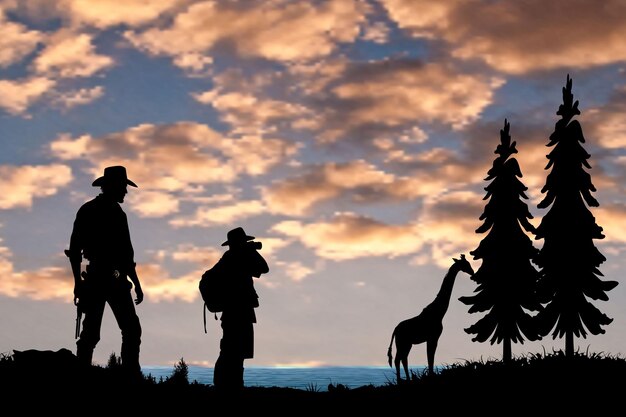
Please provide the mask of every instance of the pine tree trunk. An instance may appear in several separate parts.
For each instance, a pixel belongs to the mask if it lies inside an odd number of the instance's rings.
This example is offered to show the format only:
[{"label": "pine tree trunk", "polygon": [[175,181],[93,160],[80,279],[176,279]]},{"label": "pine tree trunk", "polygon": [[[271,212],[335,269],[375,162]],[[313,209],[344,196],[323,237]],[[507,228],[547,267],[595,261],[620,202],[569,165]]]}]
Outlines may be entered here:
[{"label": "pine tree trunk", "polygon": [[511,342],[510,338],[505,338],[503,341],[503,363],[510,363],[512,359]]},{"label": "pine tree trunk", "polygon": [[571,358],[574,356],[574,336],[573,331],[566,331],[565,340],[565,353],[566,357]]}]

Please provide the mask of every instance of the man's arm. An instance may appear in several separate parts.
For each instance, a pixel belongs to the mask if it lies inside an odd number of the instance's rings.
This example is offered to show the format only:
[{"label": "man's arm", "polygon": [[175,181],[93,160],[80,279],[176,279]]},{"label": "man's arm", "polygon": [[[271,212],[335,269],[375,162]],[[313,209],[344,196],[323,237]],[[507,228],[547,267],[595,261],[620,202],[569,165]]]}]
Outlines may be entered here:
[{"label": "man's arm", "polygon": [[128,274],[128,276],[133,284],[135,291],[136,295],[135,304],[140,304],[143,300],[144,296],[138,276],[136,272],[135,264],[133,264],[133,266],[130,270]]},{"label": "man's arm", "polygon": [[252,275],[257,278],[259,278],[261,274],[268,273],[269,269],[267,262],[259,252],[255,250],[253,253],[253,260],[254,260],[253,264],[254,266]]}]

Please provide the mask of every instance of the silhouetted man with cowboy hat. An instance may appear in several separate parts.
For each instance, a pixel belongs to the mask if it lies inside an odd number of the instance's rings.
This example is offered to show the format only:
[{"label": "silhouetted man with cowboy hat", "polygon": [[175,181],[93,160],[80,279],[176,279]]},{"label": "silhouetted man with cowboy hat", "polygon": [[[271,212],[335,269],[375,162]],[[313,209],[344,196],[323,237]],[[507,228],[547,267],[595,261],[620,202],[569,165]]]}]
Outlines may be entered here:
[{"label": "silhouetted man with cowboy hat", "polygon": [[[74,279],[74,301],[84,313],[83,327],[77,342],[77,358],[86,365],[91,365],[94,350],[100,339],[100,332],[105,304],[108,303],[114,315],[122,335],[121,357],[123,369],[140,376],[139,352],[142,332],[139,319],[135,311],[135,304],[140,304],[143,299],[143,292],[135,269],[134,254],[126,215],[120,206],[127,192],[127,186],[138,187],[128,177],[124,166],[110,166],[104,169],[104,175],[96,179],[91,185],[101,187],[102,192],[93,199],[83,204],[77,212],[71,236],[69,249],[66,253],[70,260]],[[88,262],[85,271],[81,273],[81,264],[84,257]],[[130,290],[134,286],[136,297],[133,303]]]},{"label": "silhouetted man with cowboy hat", "polygon": [[214,368],[214,384],[217,389],[235,390],[243,387],[244,359],[254,358],[254,332],[253,325],[256,321],[255,308],[259,306],[258,297],[253,284],[253,277],[259,278],[261,274],[269,272],[268,264],[258,251],[261,247],[261,242],[252,242],[256,237],[247,235],[241,226],[227,232],[227,239],[221,246],[230,246],[218,262],[220,270],[228,281],[230,295],[221,315],[221,326],[223,330],[223,336],[220,343],[220,353]]}]

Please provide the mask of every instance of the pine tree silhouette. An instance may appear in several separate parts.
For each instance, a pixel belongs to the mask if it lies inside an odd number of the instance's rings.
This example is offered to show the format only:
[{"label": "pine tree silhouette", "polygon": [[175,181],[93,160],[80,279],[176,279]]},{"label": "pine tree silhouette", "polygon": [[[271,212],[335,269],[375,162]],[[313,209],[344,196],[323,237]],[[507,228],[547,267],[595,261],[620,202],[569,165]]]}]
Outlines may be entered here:
[{"label": "pine tree silhouette", "polygon": [[485,222],[477,229],[475,233],[488,233],[475,250],[471,252],[475,259],[483,259],[481,266],[472,278],[478,285],[473,296],[460,297],[460,301],[471,306],[469,313],[489,312],[466,330],[467,333],[476,335],[472,341],[484,342],[491,336],[490,344],[503,343],[503,362],[512,360],[511,342],[523,343],[525,337],[529,340],[536,340],[540,338],[536,330],[533,319],[528,311],[538,311],[541,307],[536,298],[535,287],[539,274],[531,262],[538,252],[529,236],[525,234],[522,228],[531,233],[535,233],[535,227],[527,220],[533,218],[523,200],[528,198],[525,193],[527,187],[519,180],[522,176],[518,161],[510,156],[517,153],[516,142],[512,142],[509,134],[510,124],[505,120],[504,127],[500,132],[500,142],[494,153],[499,154],[488,173],[486,181],[493,181],[484,189],[488,192],[484,198],[489,200],[480,219]]},{"label": "pine tree silhouette", "polygon": [[556,114],[561,116],[547,146],[554,147],[547,157],[549,161],[545,169],[552,169],[541,192],[547,194],[537,206],[542,209],[552,207],[543,218],[536,232],[536,239],[545,239],[537,258],[540,274],[537,290],[540,303],[548,305],[536,316],[539,334],[546,335],[553,329],[552,338],[565,336],[565,356],[574,356],[574,336],[586,338],[586,329],[593,335],[606,333],[601,326],[610,324],[612,320],[594,306],[587,299],[608,301],[606,293],[618,284],[614,281],[603,281],[598,277],[603,275],[598,268],[606,259],[594,245],[593,239],[603,239],[602,228],[598,226],[587,206],[596,207],[600,204],[590,193],[596,190],[591,181],[591,176],[584,168],[592,169],[587,160],[590,156],[581,145],[585,141],[580,123],[572,118],[580,113],[577,101],[573,102],[572,83],[568,73],[566,85],[563,89],[563,101]]}]

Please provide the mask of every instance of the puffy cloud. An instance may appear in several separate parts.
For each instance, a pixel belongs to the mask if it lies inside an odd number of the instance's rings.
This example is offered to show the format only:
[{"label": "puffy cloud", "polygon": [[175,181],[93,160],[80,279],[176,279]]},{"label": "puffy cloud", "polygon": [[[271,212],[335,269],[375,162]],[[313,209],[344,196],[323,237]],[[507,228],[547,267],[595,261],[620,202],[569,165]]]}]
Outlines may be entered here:
[{"label": "puffy cloud", "polygon": [[126,0],[121,2],[117,0],[64,0],[68,8],[68,13],[74,20],[87,23],[100,28],[104,28],[120,24],[132,26],[140,25],[151,21],[157,18],[165,12],[184,1],[180,0]]},{"label": "puffy cloud", "polygon": [[26,165],[20,166],[0,165],[0,187],[3,191],[0,197],[0,209],[8,209],[20,207],[31,207],[33,203],[34,198],[41,198],[50,196],[56,194],[59,189],[69,184],[72,179],[72,172],[68,166],[56,164],[54,165],[46,165],[34,166]]},{"label": "puffy cloud", "polygon": [[92,43],[92,36],[87,34],[77,34],[70,31],[62,30],[51,36],[45,48],[33,62],[33,68],[36,73],[52,76],[56,76],[64,78],[83,77],[88,77],[93,75],[99,71],[113,65],[113,60],[109,57],[97,54]]},{"label": "puffy cloud", "polygon": [[244,2],[227,2],[205,1],[194,4],[176,16],[170,28],[151,28],[142,32],[128,31],[125,35],[134,45],[151,53],[175,56],[192,53],[200,53],[214,49],[219,45],[230,45],[242,57],[260,57],[272,60],[287,61],[312,59],[330,54],[339,42],[353,42],[358,35],[360,25],[364,20],[364,8],[361,3],[353,0],[333,1],[315,4],[305,1],[287,1],[267,2],[260,5]]},{"label": "puffy cloud", "polygon": [[371,24],[364,27],[364,32],[362,39],[366,40],[371,41],[375,43],[382,44],[386,43],[388,40],[390,30],[388,26],[383,22],[375,22]]},{"label": "puffy cloud", "polygon": [[176,56],[173,62],[176,66],[186,71],[188,76],[195,77],[199,77],[211,75],[212,71],[213,58],[199,53],[187,53]]},{"label": "puffy cloud", "polygon": [[70,109],[74,107],[91,103],[104,95],[104,88],[100,86],[89,88],[83,88],[62,93],[57,97],[55,98],[55,102],[59,104],[66,109]]},{"label": "puffy cloud", "polygon": [[276,254],[278,252],[291,243],[289,240],[281,238],[275,237],[270,237],[256,236],[255,240],[262,243],[262,253],[264,257],[274,257]]},{"label": "puffy cloud", "polygon": [[137,273],[142,284],[142,288],[146,296],[146,301],[152,302],[173,301],[194,302],[199,297],[198,286],[198,279],[206,269],[200,269],[191,272],[179,277],[172,277],[160,264],[154,263],[138,263],[137,268]]},{"label": "puffy cloud", "polygon": [[0,9],[0,68],[9,66],[20,61],[34,50],[38,44],[45,38],[41,32],[34,30],[30,30],[23,25],[7,20]]},{"label": "puffy cloud", "polygon": [[304,265],[300,262],[292,262],[276,261],[275,264],[277,268],[283,270],[286,275],[293,281],[297,282],[301,281],[308,276],[315,272],[314,270]]},{"label": "puffy cloud", "polygon": [[430,259],[443,268],[450,267],[450,259],[464,253],[470,260],[469,251],[477,248],[479,241],[485,236],[476,234],[475,231],[482,223],[479,218],[483,211],[485,202],[482,195],[466,191],[456,191],[432,198],[425,201],[423,210],[417,222],[419,232],[423,239],[430,247]]},{"label": "puffy cloud", "polygon": [[149,190],[173,192],[180,191],[194,192],[194,186],[215,183],[230,183],[240,175],[261,175],[285,159],[295,154],[298,146],[280,139],[267,139],[254,136],[246,136],[238,138],[227,138],[205,125],[192,122],[180,122],[172,124],[162,125],[143,124],[124,131],[97,138],[86,135],[74,138],[62,134],[49,145],[53,155],[63,160],[86,159],[93,165],[91,171],[94,177],[100,176],[106,166],[122,164],[126,166],[130,177],[141,187]]},{"label": "puffy cloud", "polygon": [[47,267],[29,271],[16,271],[12,261],[13,254],[10,249],[3,244],[3,239],[0,237],[0,274],[4,277],[0,281],[0,294],[13,298],[22,297],[26,297],[37,300],[54,299],[63,299],[69,302],[72,301],[73,287],[73,281],[65,268],[55,267]]},{"label": "puffy cloud", "polygon": [[31,78],[16,80],[0,80],[0,107],[12,114],[20,114],[25,112],[31,105],[39,100],[50,90],[56,85],[56,81],[43,77],[31,77]]},{"label": "puffy cloud", "polygon": [[51,299],[53,298],[71,301],[73,292],[73,280],[67,276],[67,272],[64,268],[54,267],[49,267],[31,271],[16,271],[12,262],[12,253],[8,247],[2,246],[3,241],[0,237],[0,272],[3,278],[0,282],[0,294],[13,298],[22,297],[27,297],[37,300]]},{"label": "puffy cloud", "polygon": [[309,110],[301,105],[278,100],[266,99],[261,99],[249,93],[235,92],[221,93],[215,90],[212,90],[192,95],[199,102],[212,105],[215,109],[221,113],[224,121],[235,127],[237,131],[246,131],[253,132],[262,131],[267,124],[284,120],[293,120],[294,126],[299,126],[298,119],[309,114]]},{"label": "puffy cloud", "polygon": [[626,86],[622,85],[615,90],[605,105],[592,108],[582,114],[579,118],[584,116],[590,123],[583,127],[589,127],[590,134],[589,136],[598,141],[602,147],[616,150],[626,147],[626,117],[624,114],[626,111]]},{"label": "puffy cloud", "polygon": [[176,10],[179,5],[186,3],[186,0],[127,0],[123,1],[113,0],[56,0],[52,2],[47,0],[21,0],[17,1],[9,1],[7,7],[15,11],[19,14],[41,20],[60,18],[68,21],[73,26],[88,25],[103,29],[118,25],[137,26],[144,24],[159,18],[169,11]]},{"label": "puffy cloud", "polygon": [[362,257],[381,256],[395,257],[414,253],[422,248],[423,243],[415,224],[403,225],[389,225],[358,214],[345,212],[336,214],[331,220],[308,224],[297,221],[283,221],[272,227],[272,231],[300,240],[302,244],[311,249],[320,257],[339,261],[354,259]]},{"label": "puffy cloud", "polygon": [[596,218],[596,223],[604,229],[605,238],[606,239],[595,241],[608,244],[622,244],[626,243],[626,209],[625,205],[612,204],[593,209],[593,213]]},{"label": "puffy cloud", "polygon": [[413,155],[410,162],[418,164],[418,168],[413,169],[406,175],[401,176],[386,172],[363,160],[341,163],[331,163],[309,166],[304,174],[278,181],[262,189],[263,198],[270,212],[298,216],[308,214],[315,205],[325,201],[347,197],[356,202],[361,203],[369,201],[407,201],[423,197],[434,197],[455,188],[465,188],[470,184],[480,182],[486,170],[479,165],[473,165],[456,157],[454,152],[438,148]]},{"label": "puffy cloud", "polygon": [[139,213],[140,217],[162,217],[179,211],[179,201],[176,197],[169,193],[157,191],[142,191],[136,193],[134,192],[129,194],[128,199],[133,210]]},{"label": "puffy cloud", "polygon": [[626,117],[623,112],[611,111],[607,111],[602,114],[601,124],[595,126],[595,131],[598,135],[597,138],[599,142],[603,147],[611,149],[621,149],[626,147]]},{"label": "puffy cloud", "polygon": [[493,91],[504,83],[500,78],[491,78],[478,74],[463,74],[450,65],[441,63],[424,63],[416,61],[381,61],[353,69],[355,73],[346,75],[346,81],[335,87],[332,91],[339,100],[350,105],[345,105],[341,117],[347,125],[363,125],[374,122],[390,126],[396,126],[417,121],[424,122],[439,122],[449,124],[454,128],[459,129],[476,120],[480,114],[493,100]]},{"label": "puffy cloud", "polygon": [[314,251],[317,256],[337,261],[343,261],[366,257],[380,256],[391,258],[413,254],[415,263],[433,262],[444,268],[449,267],[451,257],[458,257],[461,252],[466,254],[477,246],[480,239],[474,232],[480,225],[479,217],[482,212],[482,196],[466,191],[458,191],[449,193],[426,200],[422,211],[414,221],[404,224],[388,224],[366,216],[348,212],[338,213],[330,220],[307,223],[293,220],[281,222],[273,226],[271,230],[297,240]]},{"label": "puffy cloud", "polygon": [[270,212],[294,215],[305,215],[314,204],[337,197],[345,190],[360,188],[366,193],[366,189],[372,190],[378,187],[384,187],[393,182],[394,176],[378,169],[372,165],[362,160],[345,163],[331,163],[309,167],[309,172],[299,176],[277,182],[262,190],[263,197]]},{"label": "puffy cloud", "polygon": [[209,266],[216,263],[222,255],[223,251],[217,249],[212,247],[199,247],[193,244],[182,244],[177,247],[170,255],[173,260],[181,262],[188,262],[196,264],[200,266]]},{"label": "puffy cloud", "polygon": [[262,202],[253,200],[242,201],[229,205],[214,207],[199,207],[193,215],[189,217],[176,218],[170,221],[170,224],[177,227],[209,226],[223,224],[232,224],[237,221],[266,212],[266,208]]},{"label": "puffy cloud", "polygon": [[[6,248],[0,247],[0,273],[4,274],[0,284],[0,294],[10,297],[25,297],[36,300],[59,300],[72,303],[73,295],[73,281],[69,268],[55,267],[48,267],[30,271],[15,271],[10,259],[10,253]],[[137,264],[137,270],[145,295],[145,302],[177,301],[194,302],[198,297],[198,278],[205,270],[198,270],[174,279],[158,264]]]},{"label": "puffy cloud", "polygon": [[600,8],[594,2],[560,0],[548,2],[535,0],[521,2],[509,1],[496,2],[485,0],[452,0],[444,2],[434,2],[427,0],[381,0],[391,17],[400,27],[419,37],[443,39],[449,43],[454,56],[465,59],[480,59],[499,71],[515,74],[522,74],[532,71],[565,67],[570,68],[587,68],[626,60],[626,47],[622,41],[622,35],[626,29],[626,22],[622,17],[626,12],[626,4],[620,0],[605,1]]}]

